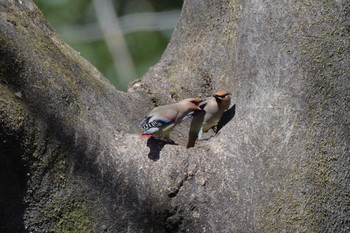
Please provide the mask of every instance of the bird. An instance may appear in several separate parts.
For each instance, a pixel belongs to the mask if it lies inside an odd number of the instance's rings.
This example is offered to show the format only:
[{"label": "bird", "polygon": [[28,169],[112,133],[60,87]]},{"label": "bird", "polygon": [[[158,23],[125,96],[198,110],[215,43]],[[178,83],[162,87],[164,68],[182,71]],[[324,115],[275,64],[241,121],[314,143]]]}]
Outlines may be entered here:
[{"label": "bird", "polygon": [[197,138],[202,141],[203,137],[203,133],[206,133],[210,129],[216,127],[222,116],[225,111],[229,108],[231,101],[231,96],[230,98],[231,93],[224,91],[218,91],[211,96],[205,98],[200,102],[199,107],[201,107],[203,111],[193,117],[190,127],[189,137],[189,141],[187,147],[193,147]]},{"label": "bird", "polygon": [[194,115],[196,111],[202,111],[202,108],[197,105],[203,100],[199,98],[188,98],[179,102],[172,104],[161,106],[155,108],[141,121],[140,126],[144,131],[141,135],[142,138],[150,138],[154,136],[165,139],[169,139],[169,135],[171,131],[178,124]]}]

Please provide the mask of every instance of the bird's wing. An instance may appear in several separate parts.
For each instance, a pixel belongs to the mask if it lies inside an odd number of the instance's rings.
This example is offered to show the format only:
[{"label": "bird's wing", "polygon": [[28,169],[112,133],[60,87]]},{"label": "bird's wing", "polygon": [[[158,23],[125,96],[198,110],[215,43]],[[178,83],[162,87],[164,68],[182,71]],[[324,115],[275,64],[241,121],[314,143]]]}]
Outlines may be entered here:
[{"label": "bird's wing", "polygon": [[195,112],[196,111],[192,111],[188,113],[182,118],[182,121],[184,121],[188,119],[192,118]]},{"label": "bird's wing", "polygon": [[152,134],[169,125],[175,122],[176,115],[174,115],[174,112],[176,111],[164,111],[163,110],[162,115],[155,113],[144,118],[140,124],[140,127],[144,129],[145,130],[144,134]]},{"label": "bird's wing", "polygon": [[202,101],[197,105],[202,109],[204,109],[206,105],[207,105],[209,101],[211,101],[213,97],[211,95],[210,97],[206,97],[202,99]]},{"label": "bird's wing", "polygon": [[194,110],[196,111],[192,111],[186,114],[182,119],[182,121],[184,121],[188,119],[192,119],[191,118],[196,116],[202,112],[204,112],[204,110]]}]

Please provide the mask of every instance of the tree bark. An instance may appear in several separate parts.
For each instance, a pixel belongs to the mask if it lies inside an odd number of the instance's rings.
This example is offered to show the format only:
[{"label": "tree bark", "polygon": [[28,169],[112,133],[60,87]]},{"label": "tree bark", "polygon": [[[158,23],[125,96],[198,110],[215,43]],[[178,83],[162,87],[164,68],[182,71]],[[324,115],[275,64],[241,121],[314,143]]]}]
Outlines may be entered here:
[{"label": "tree bark", "polygon": [[[0,232],[61,232],[65,231],[94,232],[348,232],[350,227],[349,118],[350,87],[349,70],[350,2],[346,0],[334,1],[219,1],[197,0],[185,1],[179,23],[161,60],[142,79],[131,84],[128,93],[115,90],[100,73],[57,36],[32,1],[0,1]],[[138,123],[152,107],[192,96],[205,96],[222,89],[232,92],[234,105],[227,114],[219,132],[192,148],[186,150],[188,123],[177,128],[171,135],[178,145],[168,144],[158,140],[144,140],[139,137]]]}]

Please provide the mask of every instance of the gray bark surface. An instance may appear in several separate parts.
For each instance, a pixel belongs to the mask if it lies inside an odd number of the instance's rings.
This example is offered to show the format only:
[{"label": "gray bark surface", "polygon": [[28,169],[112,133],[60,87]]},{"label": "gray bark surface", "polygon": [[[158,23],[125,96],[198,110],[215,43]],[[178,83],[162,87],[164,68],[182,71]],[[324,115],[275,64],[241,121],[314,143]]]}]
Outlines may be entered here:
[{"label": "gray bark surface", "polygon": [[[350,50],[350,2],[346,0],[334,1],[210,1],[191,0],[185,1],[180,19],[169,45],[161,59],[142,79],[131,84],[127,94],[114,89],[98,71],[67,45],[52,29],[32,1],[0,1],[0,232],[268,232],[348,232],[350,228],[350,158],[349,154]],[[171,136],[178,145],[140,138],[138,124],[145,114],[155,106],[194,96],[207,96],[219,90],[231,91],[234,105],[226,115],[218,134],[187,149],[188,122],[175,130]]]}]

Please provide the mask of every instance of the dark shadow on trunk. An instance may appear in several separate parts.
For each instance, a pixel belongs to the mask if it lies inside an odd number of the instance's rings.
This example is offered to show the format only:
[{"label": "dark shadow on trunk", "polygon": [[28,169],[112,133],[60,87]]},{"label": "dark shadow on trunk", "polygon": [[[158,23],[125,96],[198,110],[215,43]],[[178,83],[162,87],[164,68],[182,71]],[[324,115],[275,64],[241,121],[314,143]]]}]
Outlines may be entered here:
[{"label": "dark shadow on trunk", "polygon": [[3,128],[0,128],[0,232],[24,232],[24,226],[23,217],[26,206],[24,202],[24,196],[26,192],[27,177],[27,170],[22,160],[22,156],[25,152],[20,149],[20,143],[13,137],[9,137]]}]

